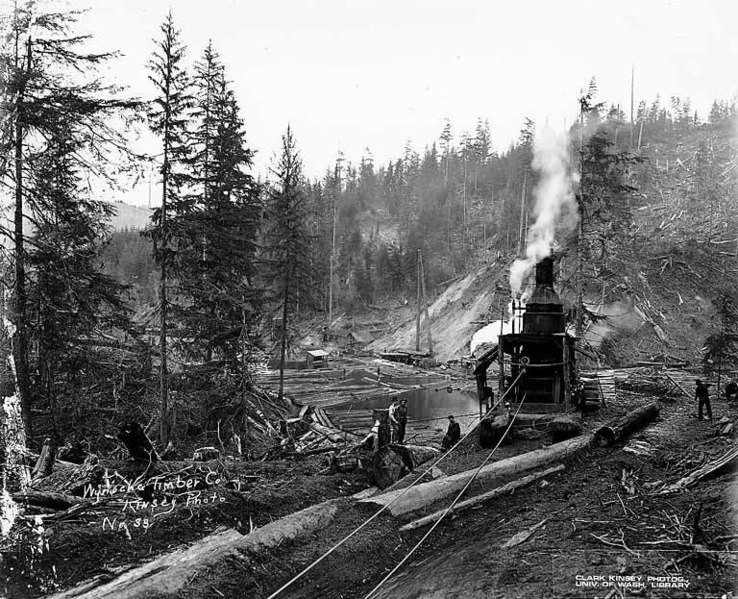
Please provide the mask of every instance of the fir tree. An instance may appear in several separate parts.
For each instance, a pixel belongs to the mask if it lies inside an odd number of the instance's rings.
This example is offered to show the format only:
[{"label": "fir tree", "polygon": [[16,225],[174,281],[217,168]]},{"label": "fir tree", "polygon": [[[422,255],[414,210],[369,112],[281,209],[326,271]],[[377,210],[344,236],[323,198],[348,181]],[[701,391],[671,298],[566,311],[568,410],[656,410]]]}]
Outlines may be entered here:
[{"label": "fir tree", "polygon": [[283,383],[285,362],[288,346],[291,318],[297,311],[299,303],[310,299],[315,291],[307,287],[310,277],[305,275],[309,272],[309,247],[311,242],[306,229],[306,212],[302,164],[290,126],[283,136],[281,153],[272,171],[275,180],[270,185],[265,217],[265,266],[271,276],[270,296],[281,317],[279,344],[280,368],[279,397],[283,397]]},{"label": "fir tree", "polygon": [[115,167],[121,165],[114,156],[131,157],[125,146],[123,132],[114,127],[118,122],[127,120],[126,111],[136,109],[139,103],[119,98],[119,88],[105,84],[97,78],[97,68],[113,57],[111,53],[86,53],[81,49],[89,36],[76,35],[73,31],[79,12],[53,13],[40,11],[33,1],[16,5],[9,19],[0,58],[6,69],[0,113],[3,151],[0,160],[0,176],[7,179],[14,196],[13,259],[14,275],[11,317],[15,325],[13,350],[25,426],[29,435],[31,430],[31,383],[29,362],[28,255],[24,226],[28,208],[39,210],[33,203],[37,198],[28,193],[27,182],[37,176],[36,167],[44,168],[44,161],[57,151],[53,146],[66,135],[73,135],[76,144],[74,152],[66,155],[65,160],[101,178],[113,180]]},{"label": "fir tree", "polygon": [[149,64],[150,78],[156,89],[157,94],[151,105],[148,117],[150,130],[160,137],[162,144],[162,161],[160,170],[162,187],[161,206],[152,214],[152,225],[147,232],[153,241],[155,258],[160,267],[159,296],[160,340],[160,441],[166,445],[169,439],[170,417],[168,399],[168,340],[169,311],[168,282],[173,273],[169,270],[175,266],[175,232],[168,218],[170,210],[181,211],[187,204],[182,205],[182,188],[186,180],[183,166],[189,154],[189,148],[186,132],[192,100],[189,89],[189,78],[182,65],[185,49],[170,12],[160,27],[161,39],[155,42],[156,48]]}]

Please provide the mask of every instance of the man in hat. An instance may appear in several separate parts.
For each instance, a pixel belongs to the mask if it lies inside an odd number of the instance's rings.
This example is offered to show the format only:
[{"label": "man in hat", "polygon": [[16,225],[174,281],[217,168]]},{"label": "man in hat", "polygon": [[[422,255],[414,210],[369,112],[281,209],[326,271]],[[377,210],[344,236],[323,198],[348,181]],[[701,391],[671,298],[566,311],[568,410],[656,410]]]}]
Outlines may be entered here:
[{"label": "man in hat", "polygon": [[703,421],[703,405],[706,409],[708,418],[712,421],[712,416],[711,405],[709,395],[709,385],[704,383],[699,379],[695,379],[696,386],[695,397],[698,401],[698,419]]},{"label": "man in hat", "polygon": [[401,399],[400,404],[394,412],[394,416],[398,426],[398,432],[397,443],[404,444],[404,439],[406,430],[408,409],[407,406],[407,399]]},{"label": "man in hat", "polygon": [[459,423],[455,421],[454,415],[448,415],[449,424],[446,435],[444,437],[442,443],[442,449],[447,450],[454,446],[461,439],[461,431]]}]

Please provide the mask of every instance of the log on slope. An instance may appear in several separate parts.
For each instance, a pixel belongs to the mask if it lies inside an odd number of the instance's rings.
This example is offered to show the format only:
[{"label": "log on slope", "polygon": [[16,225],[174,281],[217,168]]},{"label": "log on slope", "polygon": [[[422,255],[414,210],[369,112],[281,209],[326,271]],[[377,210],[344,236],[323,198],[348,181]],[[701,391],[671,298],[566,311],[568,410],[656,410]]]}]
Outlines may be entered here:
[{"label": "log on slope", "polygon": [[595,442],[601,446],[610,446],[623,439],[632,432],[644,427],[658,417],[660,409],[658,402],[652,402],[630,412],[624,416],[598,429],[595,435]]},{"label": "log on slope", "polygon": [[110,582],[90,589],[90,582],[85,582],[70,590],[50,596],[46,599],[144,599],[148,597],[176,596],[195,575],[208,569],[227,557],[239,552],[254,553],[309,534],[327,525],[337,513],[341,500],[330,500],[287,516],[264,526],[247,535],[243,535],[232,529],[212,534],[191,546],[164,555],[139,567],[131,569]]},{"label": "log on slope", "polygon": [[[373,497],[361,502],[384,506],[394,515],[405,514],[425,507],[435,502],[454,495],[463,488],[477,470],[473,469],[457,474],[444,477],[406,489],[390,491]],[[503,477],[530,470],[565,458],[589,446],[593,439],[594,435],[587,435],[554,444],[546,448],[519,455],[490,464],[481,469],[475,478],[475,482],[488,485]]]}]

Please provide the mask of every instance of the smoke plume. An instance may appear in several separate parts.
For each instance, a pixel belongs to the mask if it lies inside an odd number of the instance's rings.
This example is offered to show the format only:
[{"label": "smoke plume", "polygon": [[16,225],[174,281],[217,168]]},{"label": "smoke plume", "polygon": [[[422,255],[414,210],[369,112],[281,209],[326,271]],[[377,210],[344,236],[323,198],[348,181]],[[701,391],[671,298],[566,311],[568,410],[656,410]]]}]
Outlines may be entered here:
[{"label": "smoke plume", "polygon": [[526,258],[515,260],[510,271],[510,285],[514,297],[519,296],[523,283],[531,269],[542,259],[550,255],[555,246],[557,228],[563,233],[572,232],[578,221],[578,212],[573,189],[578,177],[571,169],[571,152],[569,138],[565,132],[557,132],[547,124],[536,132],[533,145],[533,168],[540,173],[540,180],[534,191],[535,202],[534,211],[535,222],[528,231],[527,239]]}]

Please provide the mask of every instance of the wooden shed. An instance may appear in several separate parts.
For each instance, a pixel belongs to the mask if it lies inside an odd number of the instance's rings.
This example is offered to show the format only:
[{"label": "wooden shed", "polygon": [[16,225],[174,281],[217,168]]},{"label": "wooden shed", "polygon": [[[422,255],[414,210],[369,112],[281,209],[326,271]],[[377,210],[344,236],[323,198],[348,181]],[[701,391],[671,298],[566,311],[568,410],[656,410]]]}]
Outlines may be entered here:
[{"label": "wooden shed", "polygon": [[316,349],[314,350],[308,350],[306,353],[306,360],[308,368],[320,368],[327,367],[327,361],[329,353],[324,350],[320,349]]}]

